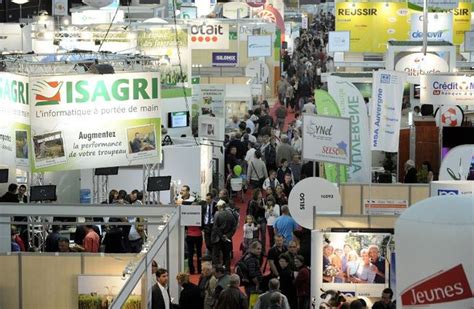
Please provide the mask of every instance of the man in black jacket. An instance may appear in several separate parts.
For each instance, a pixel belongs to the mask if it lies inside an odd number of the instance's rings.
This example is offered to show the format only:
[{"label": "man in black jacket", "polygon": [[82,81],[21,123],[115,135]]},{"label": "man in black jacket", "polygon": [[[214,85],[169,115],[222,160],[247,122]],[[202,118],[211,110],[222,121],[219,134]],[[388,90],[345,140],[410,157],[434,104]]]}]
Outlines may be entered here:
[{"label": "man in black jacket", "polygon": [[157,282],[152,288],[152,309],[168,309],[172,308],[171,304],[171,300],[169,295],[167,286],[169,278],[168,277],[168,271],[165,269],[159,268],[156,273],[156,278]]},{"label": "man in black jacket", "polygon": [[262,244],[258,241],[253,241],[249,246],[249,253],[244,258],[244,262],[247,268],[249,281],[245,285],[245,289],[247,296],[249,299],[252,292],[259,291],[259,286],[262,281],[263,277],[260,267],[260,259],[262,251]]},{"label": "man in black jacket", "polygon": [[7,192],[0,198],[0,202],[7,203],[19,203],[18,195],[17,193],[18,185],[13,183],[8,186],[8,192]]},{"label": "man in black jacket", "polygon": [[[236,229],[237,224],[234,216],[230,210],[226,209],[227,206],[224,201],[220,200],[217,204],[217,211],[215,215],[213,228],[211,233],[212,253],[212,257],[213,265],[225,265],[226,269],[230,269],[230,253],[232,250],[231,241]],[[220,258],[221,252],[223,257],[223,261],[224,262],[220,263]]]},{"label": "man in black jacket", "polygon": [[223,290],[220,295],[216,305],[214,309],[248,309],[248,302],[245,296],[239,288],[240,284],[240,279],[238,275],[232,273],[229,280],[229,287]]},{"label": "man in black jacket", "polygon": [[206,199],[204,203],[202,203],[202,229],[204,233],[204,239],[209,255],[212,251],[211,234],[214,221],[214,216],[217,210],[216,203],[213,199],[211,193],[206,194]]}]

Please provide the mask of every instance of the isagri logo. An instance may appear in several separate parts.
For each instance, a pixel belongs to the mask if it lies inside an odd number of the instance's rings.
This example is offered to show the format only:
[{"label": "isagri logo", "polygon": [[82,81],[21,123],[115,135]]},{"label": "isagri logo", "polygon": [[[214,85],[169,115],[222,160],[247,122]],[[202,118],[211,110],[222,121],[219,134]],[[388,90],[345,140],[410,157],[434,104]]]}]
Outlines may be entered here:
[{"label": "isagri logo", "polygon": [[462,264],[460,264],[446,271],[441,271],[415,284],[401,293],[402,306],[425,306],[433,304],[447,303],[472,298],[473,294],[468,280]]},{"label": "isagri logo", "polygon": [[81,103],[94,103],[125,102],[135,100],[147,100],[159,98],[159,77],[152,78],[120,78],[101,80],[95,78],[67,80],[63,81],[48,81],[40,80],[35,82],[32,87],[32,91],[35,101],[35,106]]},{"label": "isagri logo", "polygon": [[32,90],[35,96],[36,106],[49,105],[55,105],[60,103],[61,99],[61,95],[60,91],[62,86],[63,86],[63,82],[51,81],[38,81],[33,85]]},{"label": "isagri logo", "polygon": [[25,81],[19,80],[5,76],[0,76],[0,103],[15,103],[29,105],[29,83]]}]

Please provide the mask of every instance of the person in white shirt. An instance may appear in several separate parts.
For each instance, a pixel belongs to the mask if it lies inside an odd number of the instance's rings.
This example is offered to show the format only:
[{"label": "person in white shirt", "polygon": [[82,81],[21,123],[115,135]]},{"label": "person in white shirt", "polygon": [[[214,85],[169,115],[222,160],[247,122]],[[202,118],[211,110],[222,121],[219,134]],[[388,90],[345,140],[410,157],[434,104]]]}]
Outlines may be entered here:
[{"label": "person in white shirt", "polygon": [[251,120],[251,116],[249,114],[245,114],[244,116],[244,120],[246,124],[246,128],[249,128],[250,130],[250,134],[253,134],[255,130],[255,123]]},{"label": "person in white shirt", "polygon": [[277,174],[275,170],[271,170],[269,173],[269,177],[265,179],[265,180],[262,186],[263,190],[267,191],[268,188],[270,188],[274,191],[276,187],[280,184],[278,180],[277,179]]},{"label": "person in white shirt", "polygon": [[256,151],[256,149],[254,148],[252,143],[249,143],[248,146],[248,151],[246,152],[245,161],[247,161],[249,165],[250,163],[250,162],[254,157],[254,155]]},{"label": "person in white shirt", "polygon": [[171,299],[168,292],[167,288],[168,284],[168,271],[165,269],[159,268],[156,273],[156,278],[157,282],[152,288],[152,304],[151,309],[171,309]]},{"label": "person in white shirt", "polygon": [[194,202],[195,198],[194,197],[190,195],[190,187],[187,185],[183,185],[180,192],[180,196],[178,198],[178,204],[185,205],[190,205]]},{"label": "person in white shirt", "polygon": [[274,232],[273,225],[275,221],[280,215],[280,206],[276,204],[275,205],[275,201],[272,197],[267,200],[266,207],[267,205],[265,216],[267,220],[267,228],[270,239],[270,248],[273,247],[274,243],[274,236],[275,238]]},{"label": "person in white shirt", "polygon": [[259,188],[262,184],[264,180],[268,177],[267,169],[265,164],[261,158],[262,158],[262,153],[258,150],[254,152],[254,157],[249,163],[247,169],[247,176],[250,181],[251,185],[252,183],[253,188]]},{"label": "person in white shirt", "polygon": [[247,214],[246,218],[246,222],[243,227],[243,248],[242,248],[244,253],[246,252],[250,244],[255,238],[255,232],[259,229],[255,223],[253,216]]},{"label": "person in white shirt", "polygon": [[299,135],[299,130],[295,130],[297,129],[293,130],[293,137],[291,143],[291,145],[295,151],[299,154],[301,154],[302,150],[302,140]]}]

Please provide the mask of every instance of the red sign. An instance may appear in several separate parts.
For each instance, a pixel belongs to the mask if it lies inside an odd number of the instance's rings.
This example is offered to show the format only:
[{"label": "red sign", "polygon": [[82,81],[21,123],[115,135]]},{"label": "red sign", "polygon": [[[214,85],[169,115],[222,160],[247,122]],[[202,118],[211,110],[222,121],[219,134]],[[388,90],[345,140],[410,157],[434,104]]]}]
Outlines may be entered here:
[{"label": "red sign", "polygon": [[413,306],[446,303],[471,298],[473,295],[467,277],[461,263],[453,268],[446,271],[437,273],[419,282],[405,290],[401,295],[402,305],[409,306]]}]

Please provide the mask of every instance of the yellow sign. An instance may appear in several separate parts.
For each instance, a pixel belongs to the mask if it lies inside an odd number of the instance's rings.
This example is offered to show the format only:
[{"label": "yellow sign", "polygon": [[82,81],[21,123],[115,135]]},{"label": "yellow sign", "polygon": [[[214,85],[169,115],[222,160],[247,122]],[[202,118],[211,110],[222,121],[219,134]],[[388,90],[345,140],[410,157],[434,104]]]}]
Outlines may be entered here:
[{"label": "yellow sign", "polygon": [[453,45],[461,45],[464,41],[464,32],[471,30],[471,24],[470,26],[472,5],[471,2],[459,2],[458,8],[453,10]]},{"label": "yellow sign", "polygon": [[391,2],[367,3],[341,2],[336,4],[336,31],[351,31],[351,41],[350,52],[385,52],[387,48],[387,41],[392,40],[408,40],[410,27],[410,13],[406,3],[389,3]]}]

